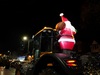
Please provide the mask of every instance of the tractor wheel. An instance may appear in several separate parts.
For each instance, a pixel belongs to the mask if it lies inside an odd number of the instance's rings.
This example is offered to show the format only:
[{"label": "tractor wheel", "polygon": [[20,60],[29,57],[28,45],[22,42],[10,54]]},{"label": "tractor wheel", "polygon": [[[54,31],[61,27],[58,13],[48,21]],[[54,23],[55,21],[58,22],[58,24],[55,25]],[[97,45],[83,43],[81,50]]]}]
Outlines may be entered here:
[{"label": "tractor wheel", "polygon": [[42,71],[38,74],[41,75],[62,75],[54,69],[50,67],[47,67],[47,68],[40,70]]}]

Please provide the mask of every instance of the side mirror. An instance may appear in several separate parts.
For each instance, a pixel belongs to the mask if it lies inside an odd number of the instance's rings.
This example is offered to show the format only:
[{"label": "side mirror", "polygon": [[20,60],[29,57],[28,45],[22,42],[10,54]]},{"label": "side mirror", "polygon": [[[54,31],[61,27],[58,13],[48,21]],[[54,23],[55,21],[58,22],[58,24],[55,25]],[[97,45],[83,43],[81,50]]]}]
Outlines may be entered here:
[{"label": "side mirror", "polygon": [[34,34],[32,37],[33,40],[34,36]]}]

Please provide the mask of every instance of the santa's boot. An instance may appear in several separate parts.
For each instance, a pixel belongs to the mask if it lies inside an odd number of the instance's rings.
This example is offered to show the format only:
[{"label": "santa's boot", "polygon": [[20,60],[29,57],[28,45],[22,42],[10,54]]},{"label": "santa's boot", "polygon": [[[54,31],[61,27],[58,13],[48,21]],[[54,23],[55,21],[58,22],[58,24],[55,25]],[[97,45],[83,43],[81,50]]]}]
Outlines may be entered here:
[{"label": "santa's boot", "polygon": [[71,50],[62,50],[62,53],[66,54],[70,56],[74,56],[73,55],[74,52]]}]

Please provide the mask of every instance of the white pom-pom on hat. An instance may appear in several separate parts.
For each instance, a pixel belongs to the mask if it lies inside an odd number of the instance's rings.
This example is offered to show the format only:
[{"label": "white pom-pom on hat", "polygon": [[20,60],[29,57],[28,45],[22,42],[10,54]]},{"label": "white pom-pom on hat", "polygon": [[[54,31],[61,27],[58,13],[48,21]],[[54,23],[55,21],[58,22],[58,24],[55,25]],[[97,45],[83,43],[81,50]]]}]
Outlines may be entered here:
[{"label": "white pom-pom on hat", "polygon": [[64,15],[65,14],[61,13],[60,14],[62,21],[63,22],[68,21],[68,19],[62,15]]},{"label": "white pom-pom on hat", "polygon": [[65,14],[61,13],[60,12],[60,16],[63,16]]}]

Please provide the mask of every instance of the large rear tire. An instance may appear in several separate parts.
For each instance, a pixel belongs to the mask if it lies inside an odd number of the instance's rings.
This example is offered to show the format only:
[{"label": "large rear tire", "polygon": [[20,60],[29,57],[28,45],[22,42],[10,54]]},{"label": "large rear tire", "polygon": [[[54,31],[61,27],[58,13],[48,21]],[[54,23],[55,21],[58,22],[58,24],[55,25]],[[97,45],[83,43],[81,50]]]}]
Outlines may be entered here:
[{"label": "large rear tire", "polygon": [[49,67],[48,67],[46,68],[41,70],[41,72],[37,75],[62,75],[53,68]]}]

